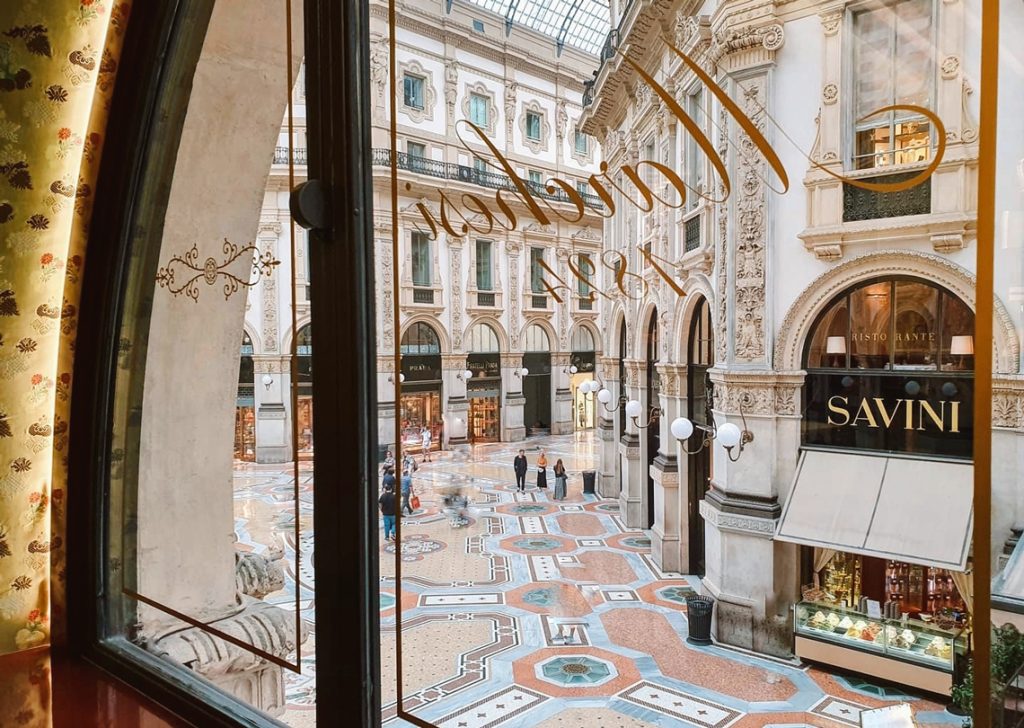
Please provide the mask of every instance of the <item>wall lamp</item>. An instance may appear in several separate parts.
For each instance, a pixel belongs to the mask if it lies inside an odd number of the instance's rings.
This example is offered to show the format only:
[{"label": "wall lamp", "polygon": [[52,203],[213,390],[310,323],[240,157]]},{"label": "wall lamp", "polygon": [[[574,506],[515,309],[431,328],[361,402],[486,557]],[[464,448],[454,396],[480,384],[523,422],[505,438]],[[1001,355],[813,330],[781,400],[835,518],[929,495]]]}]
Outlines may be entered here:
[{"label": "wall lamp", "polygon": [[473,376],[473,372],[467,369],[462,372],[458,373],[456,376],[457,379],[466,381],[470,380]]},{"label": "wall lamp", "polygon": [[639,429],[645,429],[658,420],[662,413],[661,408],[654,406],[651,407],[646,423],[640,424],[638,420],[643,411],[641,403],[637,400],[629,400],[625,405],[626,414],[632,420],[634,425]]},{"label": "wall lamp", "polygon": [[569,367],[563,369],[563,374],[575,374],[578,372],[578,368],[574,365],[570,365]]},{"label": "wall lamp", "polygon": [[522,378],[529,375],[529,371],[527,367],[523,367],[513,370],[513,374],[518,377]]},{"label": "wall lamp", "polygon": [[578,390],[584,394],[584,396],[595,394],[601,387],[597,381],[591,380],[587,380],[579,385]]},{"label": "wall lamp", "polygon": [[[754,440],[754,434],[747,429],[744,415],[741,409],[740,415],[743,421],[743,429],[732,423],[726,423],[717,428],[714,424],[710,426],[696,425],[687,418],[683,417],[676,418],[670,425],[670,430],[673,436],[679,441],[684,453],[688,455],[693,455],[710,446],[713,440],[717,439],[725,448],[730,461],[737,462],[745,446]],[[682,443],[692,435],[695,429],[699,429],[702,433],[702,440],[699,446],[694,450],[688,450]],[[738,449],[734,458],[733,451],[738,445]]]},{"label": "wall lamp", "polygon": [[617,405],[614,408],[608,407],[608,403],[612,400],[613,396],[609,389],[602,387],[597,393],[598,400],[603,404],[606,411],[611,412],[615,412],[625,405],[627,401],[625,395],[620,395]]},{"label": "wall lamp", "polygon": [[261,380],[267,391],[269,391],[270,387],[273,385],[274,381],[273,377],[269,374],[264,374]]},{"label": "wall lamp", "polygon": [[[401,373],[399,373],[399,382],[404,382],[405,380],[405,375]],[[392,374],[388,376],[388,382],[390,383],[394,383],[394,375]]]}]

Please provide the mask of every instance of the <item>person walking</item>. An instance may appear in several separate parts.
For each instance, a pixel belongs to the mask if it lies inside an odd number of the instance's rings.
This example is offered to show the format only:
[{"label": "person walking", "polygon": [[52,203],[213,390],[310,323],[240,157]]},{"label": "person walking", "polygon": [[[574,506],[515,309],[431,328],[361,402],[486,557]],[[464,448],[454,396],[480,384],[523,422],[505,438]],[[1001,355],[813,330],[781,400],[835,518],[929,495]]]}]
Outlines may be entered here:
[{"label": "person walking", "polygon": [[393,485],[385,485],[383,494],[379,497],[379,506],[383,519],[384,535],[385,541],[391,542],[394,541],[395,527],[395,509],[396,501]]},{"label": "person walking", "polygon": [[540,455],[537,461],[538,470],[537,479],[537,489],[546,489],[547,487],[546,475],[547,459],[544,451],[542,449]]},{"label": "person walking", "polygon": [[524,450],[520,449],[517,456],[514,459],[513,464],[516,480],[516,485],[518,492],[525,492],[525,487],[526,475],[528,468],[528,462]]},{"label": "person walking", "polygon": [[418,465],[415,460],[415,459],[411,453],[406,453],[403,457],[403,469],[413,473],[418,469]]},{"label": "person walking", "polygon": [[403,514],[407,513],[411,515],[415,512],[411,506],[410,500],[412,495],[412,476],[410,470],[404,470],[401,485],[402,505],[401,509]]},{"label": "person walking", "polygon": [[382,464],[382,473],[386,472],[389,468],[393,468],[396,464],[394,454],[389,448],[386,452],[385,458]]},{"label": "person walking", "polygon": [[382,484],[383,489],[390,487],[393,492],[396,487],[396,480],[393,467],[389,467],[385,469]]},{"label": "person walking", "polygon": [[432,436],[429,427],[423,426],[421,433],[421,442],[424,455],[424,462],[430,462],[431,460],[430,452]]},{"label": "person walking", "polygon": [[567,476],[565,467],[561,458],[556,461],[553,470],[555,479],[554,500],[565,500],[567,492]]}]

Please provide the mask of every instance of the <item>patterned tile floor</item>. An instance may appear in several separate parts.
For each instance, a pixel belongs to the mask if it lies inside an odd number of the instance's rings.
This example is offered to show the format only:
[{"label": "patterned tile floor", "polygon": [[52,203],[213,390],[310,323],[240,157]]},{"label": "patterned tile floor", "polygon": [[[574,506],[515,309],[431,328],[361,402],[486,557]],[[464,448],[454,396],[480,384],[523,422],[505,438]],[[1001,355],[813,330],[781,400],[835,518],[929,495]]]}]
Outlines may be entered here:
[{"label": "patterned tile floor", "polygon": [[[858,725],[860,710],[909,701],[921,726],[961,725],[936,702],[807,666],[761,658],[720,646],[696,647],[686,643],[685,599],[700,588],[697,577],[659,572],[650,556],[650,534],[625,529],[617,503],[582,494],[581,471],[594,466],[597,443],[592,437],[570,435],[467,448],[441,454],[415,472],[414,483],[422,508],[402,521],[401,590],[396,583],[395,546],[381,541],[381,640],[383,717],[391,726],[410,725],[397,717],[397,611],[401,605],[401,679],[406,712],[442,728],[696,726],[700,728],[837,727]],[[298,588],[300,613],[312,632],[303,649],[303,675],[288,674],[286,723],[297,727],[313,725],[315,697],[312,549],[312,473],[304,465],[299,487],[302,567],[295,574],[294,499],[290,473],[259,466],[239,467],[235,477],[236,529],[240,548],[262,552],[275,545],[285,550],[287,588],[266,598],[293,611]],[[532,464],[543,447],[551,465],[561,457],[570,473],[568,499],[554,502],[552,489],[536,489],[536,470],[530,472],[526,494],[515,492],[511,461],[522,446]],[[470,497],[467,524],[455,528],[442,509],[442,496],[454,489]]]}]

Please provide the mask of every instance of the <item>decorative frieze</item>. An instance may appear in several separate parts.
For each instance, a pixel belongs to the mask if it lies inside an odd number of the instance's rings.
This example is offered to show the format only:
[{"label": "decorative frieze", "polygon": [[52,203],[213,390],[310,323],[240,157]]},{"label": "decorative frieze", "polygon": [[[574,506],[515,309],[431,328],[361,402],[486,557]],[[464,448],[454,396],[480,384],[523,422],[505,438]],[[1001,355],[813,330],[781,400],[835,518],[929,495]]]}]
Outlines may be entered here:
[{"label": "decorative frieze", "polygon": [[776,520],[721,512],[712,506],[706,499],[702,499],[699,504],[700,513],[707,523],[711,525],[719,531],[741,533],[762,538],[769,539],[774,537],[776,526]]},{"label": "decorative frieze", "polygon": [[1024,431],[1024,376],[1019,375],[1012,377],[998,377],[993,379],[992,413],[992,425],[996,428]]},{"label": "decorative frieze", "polygon": [[[277,277],[273,274],[268,276],[262,281],[261,292],[262,326],[260,334],[264,351],[270,353],[279,352],[279,338]],[[282,223],[275,221],[261,221],[258,232],[258,237],[263,255],[277,259],[277,243],[282,230]]]},{"label": "decorative frieze", "polygon": [[714,409],[722,413],[761,416],[796,416],[798,412],[799,393],[804,381],[804,374],[800,372],[737,372],[712,369],[710,373],[714,388]]}]

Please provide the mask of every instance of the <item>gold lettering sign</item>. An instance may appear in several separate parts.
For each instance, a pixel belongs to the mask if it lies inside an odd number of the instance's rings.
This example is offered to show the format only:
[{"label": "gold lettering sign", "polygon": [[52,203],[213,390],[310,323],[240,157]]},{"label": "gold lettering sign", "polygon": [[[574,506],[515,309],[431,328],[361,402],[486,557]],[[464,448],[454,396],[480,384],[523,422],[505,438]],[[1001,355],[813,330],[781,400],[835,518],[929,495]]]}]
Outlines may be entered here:
[{"label": "gold lettering sign", "polygon": [[934,405],[926,400],[896,399],[887,401],[882,397],[863,398],[855,404],[847,396],[835,395],[828,400],[827,424],[838,426],[880,428],[901,427],[906,430],[923,431],[930,428],[935,428],[942,432],[959,433],[960,402],[943,400]]}]

